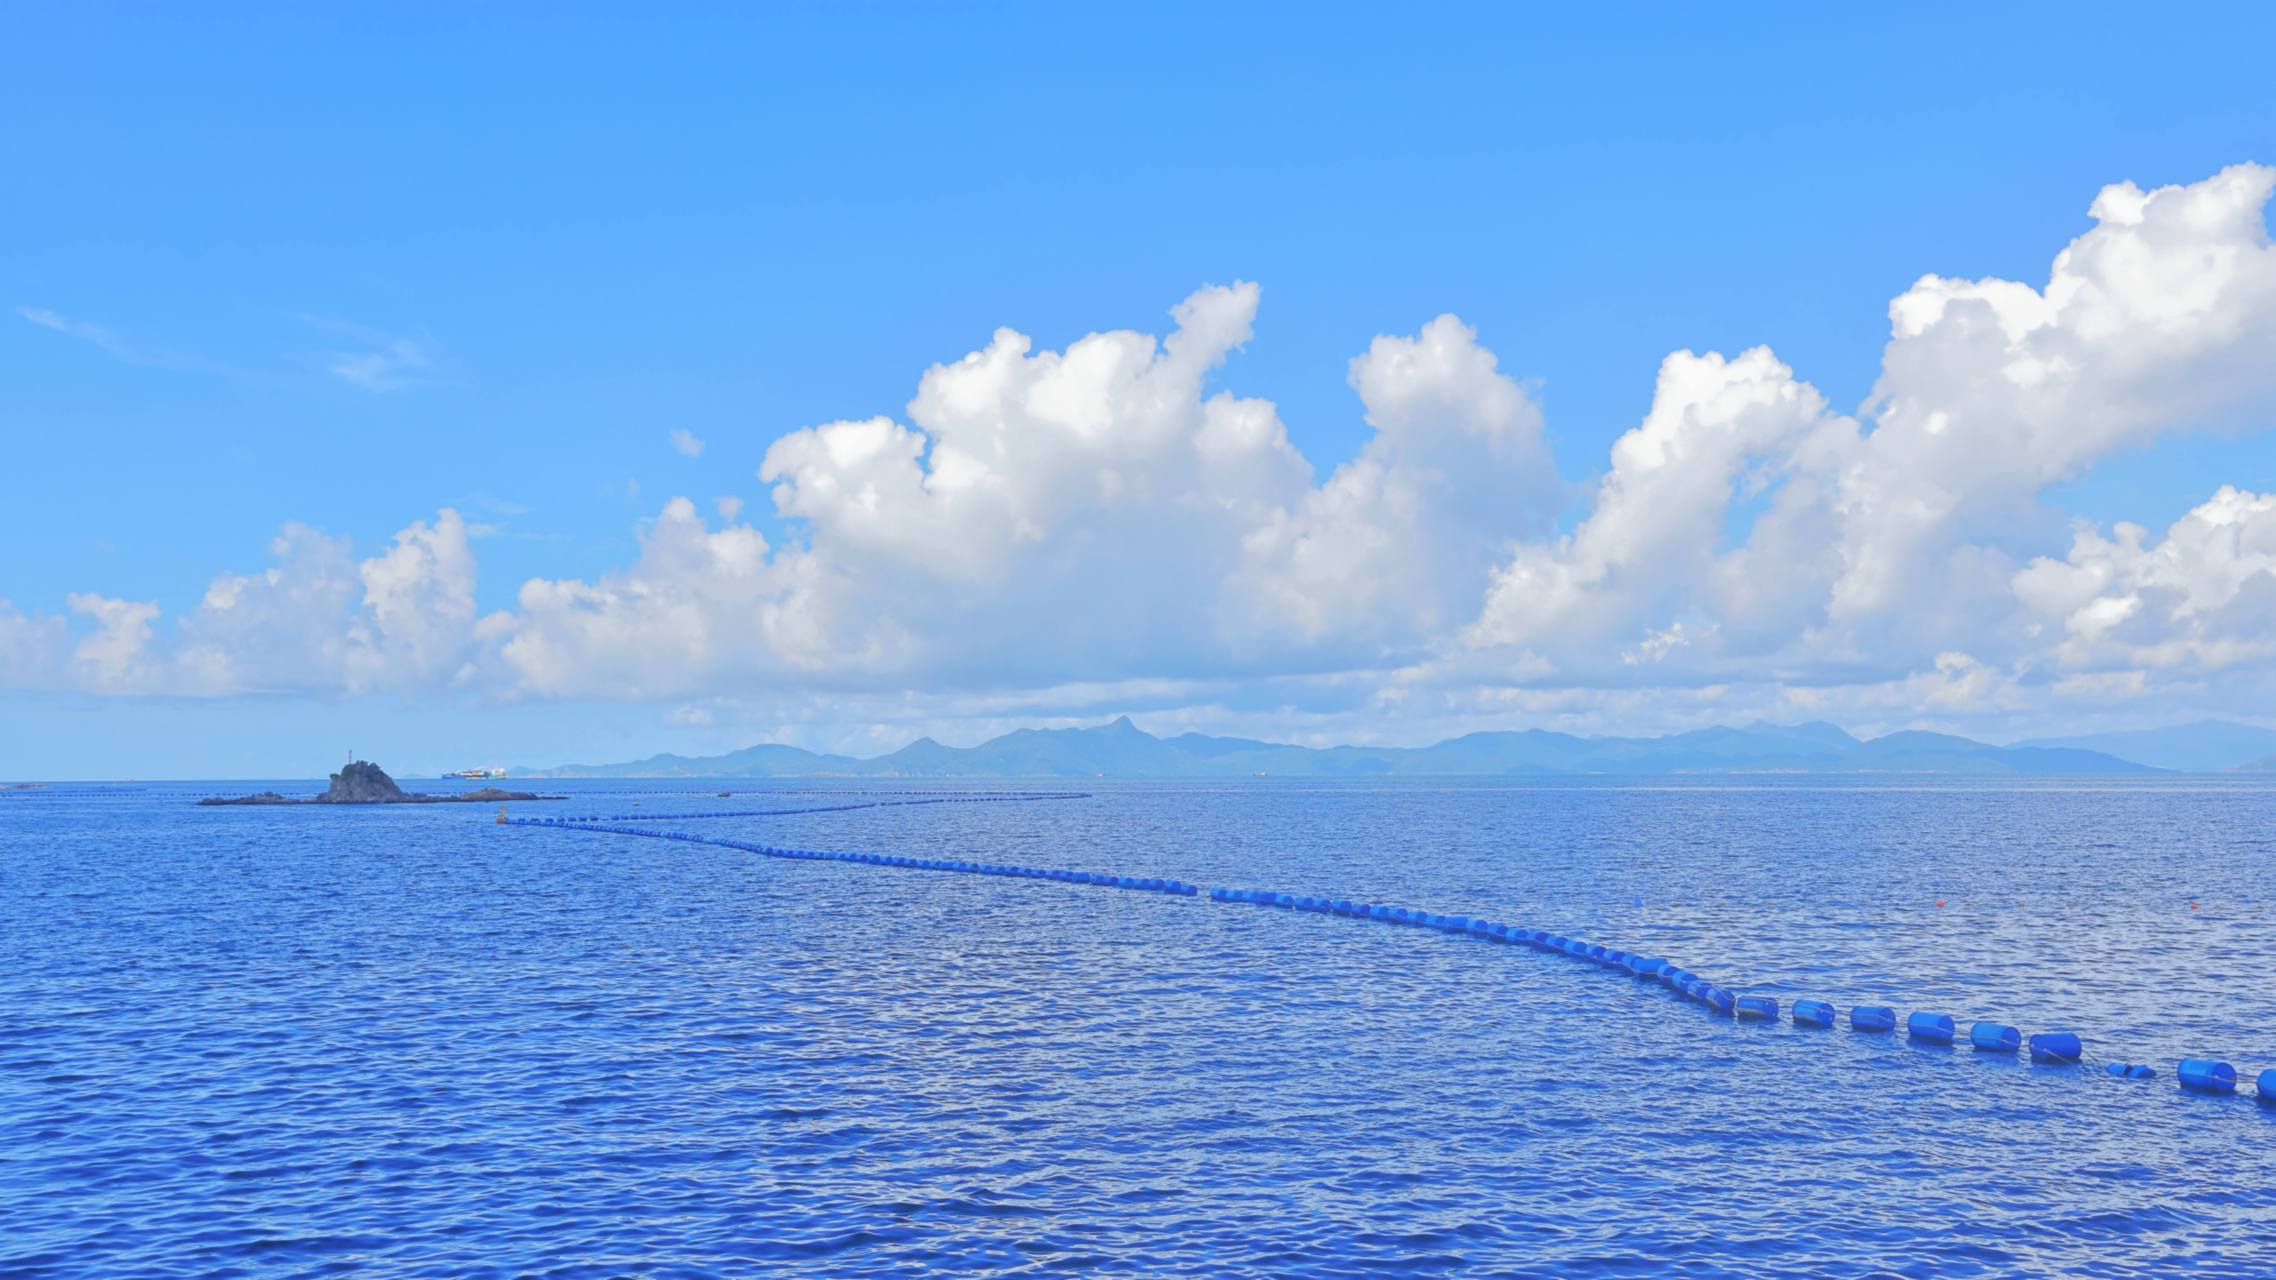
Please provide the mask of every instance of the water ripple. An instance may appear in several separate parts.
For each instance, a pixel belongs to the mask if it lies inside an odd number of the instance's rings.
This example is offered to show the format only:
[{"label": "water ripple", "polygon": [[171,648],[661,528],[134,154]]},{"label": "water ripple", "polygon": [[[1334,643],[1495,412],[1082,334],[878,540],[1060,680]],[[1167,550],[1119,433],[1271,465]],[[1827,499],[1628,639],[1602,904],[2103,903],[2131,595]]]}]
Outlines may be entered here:
[{"label": "water ripple", "polygon": [[[471,812],[195,810],[196,787],[65,789],[0,813],[0,1276],[1607,1276],[2264,1276],[2276,1272],[2275,1109],[2179,1094],[2169,1064],[2186,1053],[2276,1066],[2276,930],[2266,914],[2276,787],[2231,783],[1832,785],[1085,785],[1094,797],[1070,804],[903,806],[702,820],[708,836],[1282,887],[1539,924],[1752,981],[1749,990],[2079,1029],[2092,1048],[2167,1068],[2150,1086],[1832,1031],[1736,1026],[1610,973],[1463,938],[1157,895],[744,857],[709,847],[497,826]],[[705,790],[572,784],[578,811],[703,810]],[[789,808],[862,789],[736,785],[743,807]]]}]

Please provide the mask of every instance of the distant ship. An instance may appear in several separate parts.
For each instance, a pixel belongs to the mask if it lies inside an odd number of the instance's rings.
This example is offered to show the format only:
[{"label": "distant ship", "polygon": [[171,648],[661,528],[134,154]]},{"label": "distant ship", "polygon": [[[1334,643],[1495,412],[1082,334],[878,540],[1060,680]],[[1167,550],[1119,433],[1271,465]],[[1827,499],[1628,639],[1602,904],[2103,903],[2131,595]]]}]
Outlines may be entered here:
[{"label": "distant ship", "polygon": [[499,779],[507,776],[507,771],[503,768],[472,768],[444,774],[444,778],[452,778],[477,781]]}]

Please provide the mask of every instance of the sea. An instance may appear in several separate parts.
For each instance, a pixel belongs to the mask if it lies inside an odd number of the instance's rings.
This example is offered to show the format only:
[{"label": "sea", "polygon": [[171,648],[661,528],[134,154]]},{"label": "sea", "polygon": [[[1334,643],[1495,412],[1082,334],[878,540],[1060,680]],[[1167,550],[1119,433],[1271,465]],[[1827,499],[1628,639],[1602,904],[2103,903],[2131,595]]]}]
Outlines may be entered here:
[{"label": "sea", "polygon": [[[929,792],[975,798],[1006,783],[570,781],[511,815],[636,814],[654,828],[736,841],[1089,870],[1401,905],[1543,928],[1677,961],[1737,992],[1950,1013],[1963,1028],[1957,1049],[1836,1028],[1737,1023],[1625,974],[1474,937],[1168,894],[758,855],[708,844],[499,823],[493,805],[199,808],[196,798],[305,783],[62,784],[0,794],[0,1277],[2008,1277],[2276,1276],[2276,1107],[2256,1100],[2251,1077],[2276,1064],[2276,781],[2249,779],[1758,778],[1573,781],[1035,781],[1060,799],[841,808]],[[1965,1047],[1974,1019],[2081,1035],[2090,1061],[2059,1067]],[[2235,1097],[2176,1087],[2179,1058],[2232,1062]],[[2108,1062],[2149,1063],[2153,1080],[2112,1078]]]}]

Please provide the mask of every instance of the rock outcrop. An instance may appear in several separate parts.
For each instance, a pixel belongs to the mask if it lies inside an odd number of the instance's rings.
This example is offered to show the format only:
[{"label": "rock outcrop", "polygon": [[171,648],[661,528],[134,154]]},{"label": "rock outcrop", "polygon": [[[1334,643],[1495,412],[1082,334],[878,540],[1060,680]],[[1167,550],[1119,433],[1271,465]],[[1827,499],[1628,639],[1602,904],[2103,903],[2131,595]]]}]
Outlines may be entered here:
[{"label": "rock outcrop", "polygon": [[382,768],[369,761],[354,761],[344,766],[341,771],[331,774],[327,791],[314,799],[316,803],[347,804],[404,803],[412,800]]},{"label": "rock outcrop", "polygon": [[200,805],[291,805],[304,803],[304,801],[288,798],[274,791],[267,791],[256,794],[233,798],[208,797],[199,801]]},{"label": "rock outcrop", "polygon": [[368,761],[354,761],[330,776],[328,789],[321,795],[304,799],[289,798],[272,791],[234,798],[209,797],[197,803],[208,806],[324,804],[355,804],[487,803],[551,800],[564,798],[486,787],[460,794],[405,793],[381,767]]}]

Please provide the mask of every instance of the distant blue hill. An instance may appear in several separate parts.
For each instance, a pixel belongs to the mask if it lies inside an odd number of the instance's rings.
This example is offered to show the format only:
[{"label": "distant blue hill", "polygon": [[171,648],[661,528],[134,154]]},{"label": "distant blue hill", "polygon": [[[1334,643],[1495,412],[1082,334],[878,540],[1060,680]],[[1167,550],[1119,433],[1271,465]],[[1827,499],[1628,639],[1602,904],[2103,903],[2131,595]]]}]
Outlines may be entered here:
[{"label": "distant blue hill", "polygon": [[2157,729],[2103,733],[2018,742],[2015,747],[2084,748],[2159,768],[2188,772],[2216,772],[2245,769],[2276,754],[2276,730],[2227,721],[2209,720]]},{"label": "distant blue hill", "polygon": [[1358,747],[1313,748],[1193,734],[1164,739],[1143,732],[1124,716],[1102,726],[1074,729],[1022,729],[969,748],[947,747],[926,737],[890,754],[868,759],[818,754],[787,746],[759,745],[711,758],[661,755],[626,763],[512,770],[516,777],[737,777],[1196,778],[1275,777],[1332,778],[1459,776],[1484,777],[1778,773],[1836,774],[1855,773],[2018,775],[2135,774],[2157,772],[2149,766],[2095,750],[2066,746],[1995,746],[1949,735],[1908,731],[1863,741],[1828,723],[1717,727],[1657,738],[1588,738],[1541,730],[1474,733],[1421,748]]}]

